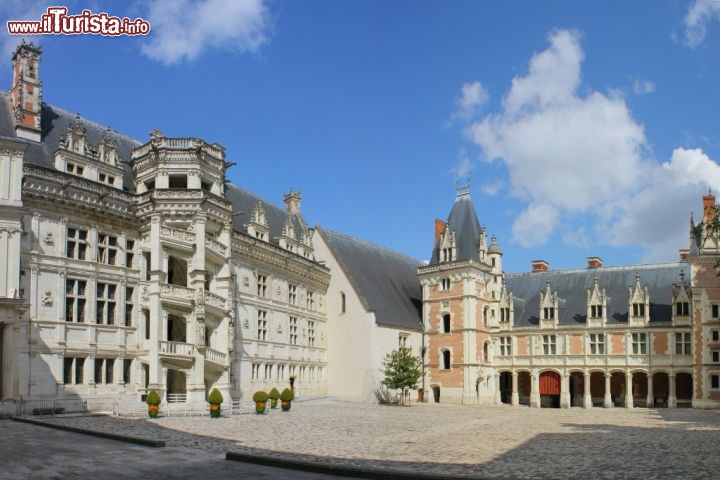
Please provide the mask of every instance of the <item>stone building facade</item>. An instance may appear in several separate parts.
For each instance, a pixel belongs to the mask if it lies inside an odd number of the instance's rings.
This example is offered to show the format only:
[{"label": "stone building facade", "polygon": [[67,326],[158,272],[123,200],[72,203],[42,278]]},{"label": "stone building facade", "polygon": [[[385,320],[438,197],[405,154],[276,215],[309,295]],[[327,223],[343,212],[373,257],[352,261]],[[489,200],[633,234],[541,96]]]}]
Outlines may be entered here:
[{"label": "stone building facade", "polygon": [[488,246],[485,229],[481,227],[466,188],[460,188],[447,222],[436,221],[435,247],[429,265],[418,268],[418,277],[423,287],[423,314],[428,342],[428,382],[435,401],[561,407],[600,407],[625,406],[717,408],[720,404],[720,280],[718,276],[718,232],[709,228],[715,211],[715,196],[703,196],[704,218],[697,225],[691,220],[691,249],[681,251],[678,263],[604,268],[599,257],[589,257],[586,269],[552,271],[544,260],[533,261],[530,273],[502,273],[501,251],[494,238]]},{"label": "stone building facade", "polygon": [[327,268],[314,259],[313,230],[305,224],[300,211],[301,194],[289,192],[283,210],[229,182],[225,174],[231,165],[222,146],[194,138],[168,138],[156,129],[145,144],[41,102],[40,49],[31,44],[21,44],[13,55],[13,84],[9,93],[0,95],[0,252],[5,263],[0,276],[0,399],[57,398],[111,398],[135,403],[149,389],[159,390],[168,402],[202,402],[211,388],[219,388],[227,398],[240,398],[244,392],[292,385],[299,397],[327,395],[327,323],[325,297],[331,277]]}]

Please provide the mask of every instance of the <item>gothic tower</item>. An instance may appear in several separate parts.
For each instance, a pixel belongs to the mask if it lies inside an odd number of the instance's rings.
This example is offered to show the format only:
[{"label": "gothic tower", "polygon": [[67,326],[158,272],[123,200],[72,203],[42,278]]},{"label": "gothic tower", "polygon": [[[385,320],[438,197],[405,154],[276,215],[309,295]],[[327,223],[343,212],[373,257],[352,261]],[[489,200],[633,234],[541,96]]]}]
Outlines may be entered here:
[{"label": "gothic tower", "polygon": [[471,200],[469,186],[458,188],[455,202],[447,221],[436,220],[435,243],[430,264],[417,270],[423,291],[423,318],[427,347],[424,359],[428,376],[425,384],[430,386],[434,401],[446,401],[468,404],[480,403],[485,404],[499,403],[498,379],[491,366],[493,353],[490,332],[499,327],[499,304],[502,288],[502,252],[494,237],[488,246],[485,227],[481,227]]}]

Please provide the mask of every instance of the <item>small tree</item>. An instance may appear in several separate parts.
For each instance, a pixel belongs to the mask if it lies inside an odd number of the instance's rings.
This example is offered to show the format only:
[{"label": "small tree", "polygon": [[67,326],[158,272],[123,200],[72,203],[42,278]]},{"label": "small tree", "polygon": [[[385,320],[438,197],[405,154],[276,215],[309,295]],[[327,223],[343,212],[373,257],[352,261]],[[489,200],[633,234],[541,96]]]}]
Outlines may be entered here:
[{"label": "small tree", "polygon": [[407,347],[402,347],[389,353],[385,357],[383,363],[385,378],[381,383],[390,389],[400,389],[402,393],[402,397],[401,404],[404,404],[404,397],[408,389],[415,389],[422,375],[422,363],[420,358],[413,355],[411,349]]}]

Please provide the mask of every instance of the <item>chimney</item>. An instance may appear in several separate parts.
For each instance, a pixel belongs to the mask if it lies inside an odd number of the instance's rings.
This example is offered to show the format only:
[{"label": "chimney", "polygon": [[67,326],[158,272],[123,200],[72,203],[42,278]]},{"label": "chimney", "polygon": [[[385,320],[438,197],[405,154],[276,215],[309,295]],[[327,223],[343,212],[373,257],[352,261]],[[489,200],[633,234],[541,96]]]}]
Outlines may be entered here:
[{"label": "chimney", "polygon": [[533,260],[531,263],[531,271],[534,272],[547,272],[549,268],[549,263],[543,260]]},{"label": "chimney", "polygon": [[688,262],[689,250],[690,249],[681,249],[680,248],[679,253],[680,262]]},{"label": "chimney", "polygon": [[39,74],[39,68],[41,49],[33,44],[22,41],[12,56],[13,68],[13,78],[9,96],[15,127],[15,132],[17,137],[39,142],[41,138],[41,117],[42,87]]},{"label": "chimney", "polygon": [[599,268],[603,266],[603,263],[601,258],[599,257],[594,256],[590,257],[587,257],[587,268]]},{"label": "chimney", "polygon": [[440,237],[444,232],[445,228],[445,223],[443,220],[437,219],[435,221],[435,230],[434,239],[435,243],[437,243]]},{"label": "chimney", "polygon": [[305,223],[304,219],[302,215],[300,206],[302,197],[300,192],[295,192],[291,190],[289,193],[284,194],[283,198],[285,203],[286,209],[287,212],[295,215],[303,227],[305,227]]},{"label": "chimney", "polygon": [[706,224],[711,221],[715,214],[716,203],[715,196],[711,192],[707,192],[709,193],[703,197],[703,222]]}]

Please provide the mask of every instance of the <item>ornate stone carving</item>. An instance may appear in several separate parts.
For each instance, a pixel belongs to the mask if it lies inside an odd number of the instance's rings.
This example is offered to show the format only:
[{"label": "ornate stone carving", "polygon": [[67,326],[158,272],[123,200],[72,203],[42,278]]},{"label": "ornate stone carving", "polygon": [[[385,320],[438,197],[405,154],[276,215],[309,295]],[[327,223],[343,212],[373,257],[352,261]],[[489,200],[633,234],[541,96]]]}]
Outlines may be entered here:
[{"label": "ornate stone carving", "polygon": [[276,330],[278,334],[282,334],[283,331],[282,326],[283,325],[278,324],[277,328]]},{"label": "ornate stone carving", "polygon": [[46,290],[41,300],[42,305],[45,307],[51,307],[55,304],[54,303],[52,295],[52,291],[48,290]]},{"label": "ornate stone carving", "polygon": [[150,298],[149,295],[149,291],[147,286],[144,286],[141,293],[141,297],[142,301],[147,302],[148,302]]},{"label": "ornate stone carving", "polygon": [[249,287],[249,278],[246,276],[244,276],[242,280],[242,283],[243,287]]},{"label": "ornate stone carving", "polygon": [[249,329],[249,321],[246,317],[246,319],[244,319],[242,325],[244,329]]},{"label": "ornate stone carving", "polygon": [[52,232],[46,232],[46,233],[43,238],[43,243],[49,246],[53,246],[54,245],[54,241]]}]

